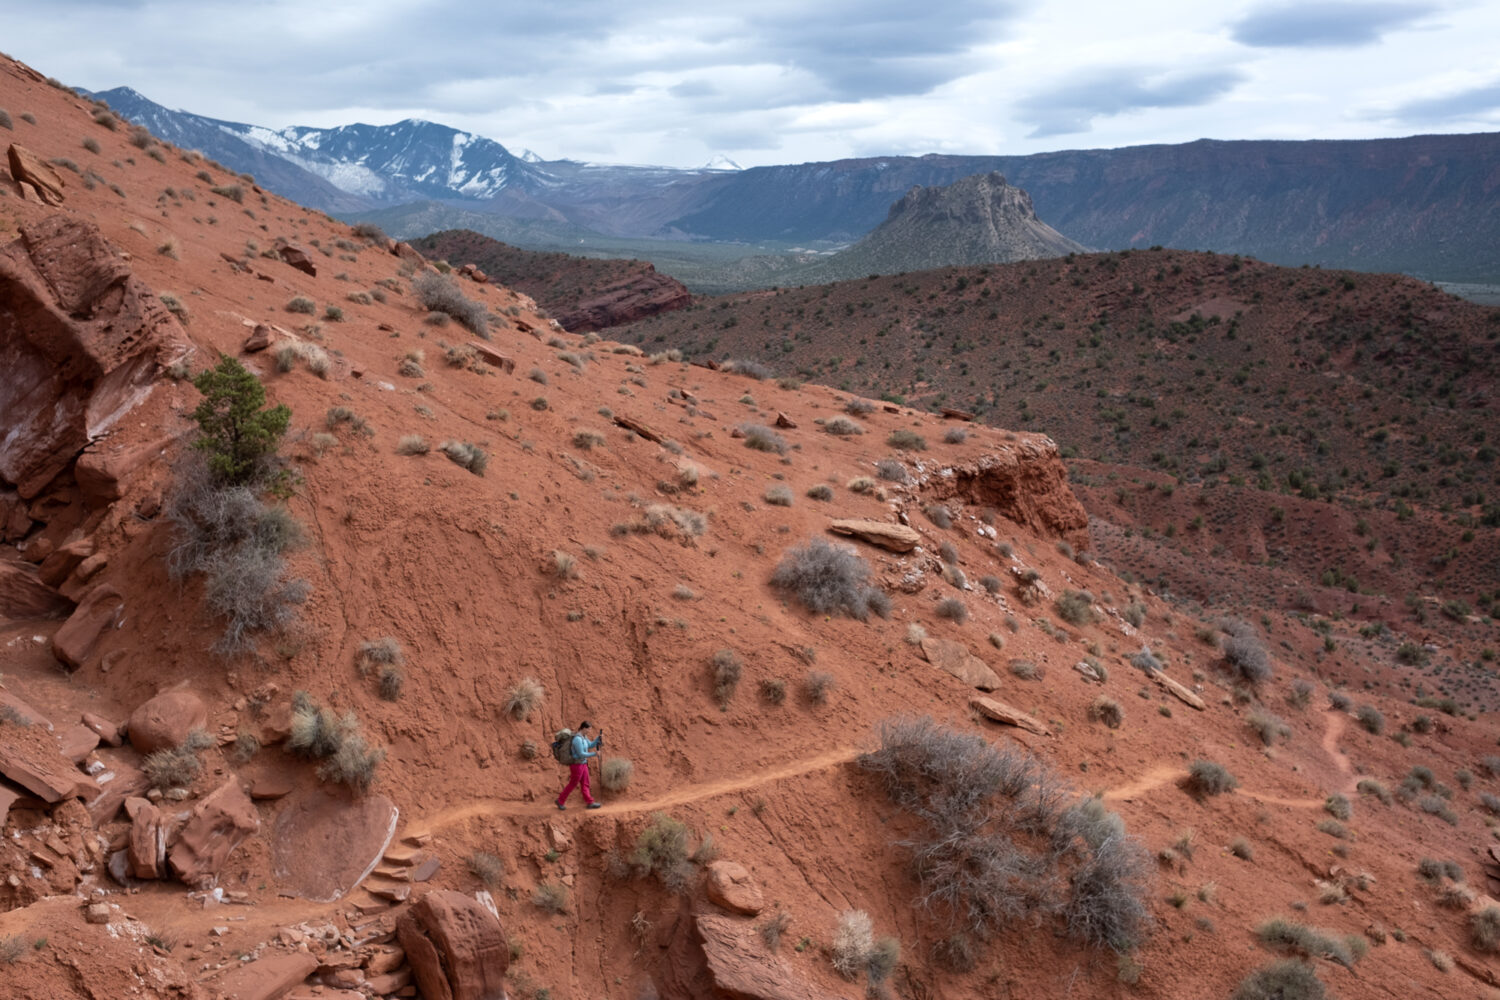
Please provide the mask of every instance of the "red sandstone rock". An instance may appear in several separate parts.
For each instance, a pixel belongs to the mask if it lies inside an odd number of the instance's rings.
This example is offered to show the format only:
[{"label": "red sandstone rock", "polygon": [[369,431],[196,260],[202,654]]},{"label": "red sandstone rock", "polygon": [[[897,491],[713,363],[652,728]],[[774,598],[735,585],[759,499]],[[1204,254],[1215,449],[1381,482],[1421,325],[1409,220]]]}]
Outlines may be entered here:
[{"label": "red sandstone rock", "polygon": [[737,862],[721,860],[710,863],[706,870],[705,890],[709,900],[727,910],[749,916],[759,915],[764,906],[764,900],[760,889],[748,870]]},{"label": "red sandstone rock", "polygon": [[508,374],[514,372],[515,366],[515,360],[511,357],[504,355],[491,346],[479,341],[471,341],[470,346],[485,362],[498,368]]},{"label": "red sandstone rock", "polygon": [[260,824],[257,810],[236,777],[231,776],[224,784],[198,803],[191,817],[180,833],[168,856],[171,867],[179,879],[190,885],[200,884],[215,878],[232,850],[246,837],[258,831]]},{"label": "red sandstone rock", "polygon": [[380,794],[356,797],[344,790],[318,787],[290,799],[277,818],[272,839],[272,857],[276,872],[288,891],[312,900],[326,901],[337,900],[361,882],[377,865],[393,837],[399,814],[392,802]]},{"label": "red sandstone rock", "polygon": [[99,786],[63,755],[56,737],[41,724],[25,726],[7,724],[4,739],[0,739],[0,774],[22,788],[33,793],[46,802],[54,804],[73,798],[93,799],[100,794]]},{"label": "red sandstone rock", "polygon": [[72,610],[73,603],[52,588],[42,583],[33,569],[24,563],[0,561],[0,619],[22,620],[61,617]]},{"label": "red sandstone rock", "polygon": [[1011,521],[1044,538],[1063,538],[1080,551],[1089,548],[1088,515],[1068,484],[1068,472],[1058,453],[1055,443],[1043,438],[1026,438],[970,462],[952,467],[950,473],[934,477],[923,486],[924,497],[935,502],[955,498],[978,507],[991,507]]},{"label": "red sandstone rock", "polygon": [[53,650],[55,657],[70,669],[78,669],[95,653],[102,637],[117,624],[124,609],[123,599],[119,592],[109,585],[102,585],[89,592],[64,624],[59,628],[54,637]]},{"label": "red sandstone rock", "polygon": [[121,745],[123,740],[119,725],[93,713],[83,712],[81,718],[82,724],[95,732],[103,743],[112,747],[117,747]]},{"label": "red sandstone rock", "polygon": [[92,506],[102,506],[123,496],[125,484],[151,463],[164,461],[163,455],[174,439],[171,435],[142,442],[126,443],[107,438],[94,442],[78,458],[74,467],[74,474],[84,498]]},{"label": "red sandstone rock", "polygon": [[62,179],[52,166],[25,147],[12,143],[7,151],[11,175],[22,187],[23,193],[34,194],[43,204],[58,205],[64,200]]},{"label": "red sandstone rock", "polygon": [[836,534],[851,536],[889,550],[902,553],[911,551],[920,543],[921,537],[915,530],[905,525],[864,519],[835,519],[828,528]]},{"label": "red sandstone rock", "polygon": [[127,853],[128,870],[131,877],[139,879],[159,879],[165,872],[165,831],[163,827],[161,812],[147,800],[139,797],[129,797],[124,804],[131,823]]},{"label": "red sandstone rock", "polygon": [[421,996],[429,1000],[498,1000],[506,995],[504,979],[509,963],[509,948],[498,918],[475,900],[458,892],[442,890],[428,893],[412,905],[397,924],[397,935],[409,962]]},{"label": "red sandstone rock", "polygon": [[305,248],[294,244],[278,242],[276,250],[281,260],[290,266],[311,276],[316,276],[317,272],[316,265],[309,251]]},{"label": "red sandstone rock", "polygon": [[232,969],[213,984],[222,1000],[280,1000],[316,970],[318,961],[310,954],[303,951],[287,954],[276,954]]},{"label": "red sandstone rock", "polygon": [[662,971],[661,1000],[703,1000],[707,998],[732,998],[736,1000],[838,1000],[835,996],[802,979],[785,961],[767,950],[752,921],[718,914],[701,914],[681,919],[690,925],[674,935]]},{"label": "red sandstone rock", "polygon": [[92,223],[60,214],[23,226],[20,239],[0,249],[0,297],[7,302],[7,322],[0,327],[0,426],[8,430],[0,439],[0,480],[15,485],[22,499],[35,499],[89,442],[99,437],[151,393],[156,373],[188,350],[176,321],[145,284],[131,276],[128,264]]},{"label": "red sandstone rock", "polygon": [[156,750],[180,746],[192,730],[206,727],[208,720],[207,708],[201,698],[192,692],[180,689],[161,693],[139,706],[131,716],[128,725],[128,732],[133,747],[143,756]]},{"label": "red sandstone rock", "polygon": [[986,717],[994,721],[1024,729],[1037,735],[1050,736],[1051,732],[1043,723],[1031,716],[1005,703],[989,698],[976,696],[970,700],[970,705]]},{"label": "red sandstone rock", "polygon": [[61,584],[83,560],[94,554],[95,544],[92,538],[86,537],[68,543],[56,549],[42,561],[38,569],[38,577],[45,585],[55,588]]},{"label": "red sandstone rock", "polygon": [[247,354],[262,351],[268,348],[271,342],[271,328],[264,324],[257,324],[250,335],[244,342],[242,346],[242,352]]},{"label": "red sandstone rock", "polygon": [[143,795],[149,787],[149,782],[141,770],[121,760],[116,759],[109,763],[105,771],[101,772],[95,780],[102,792],[88,804],[88,812],[96,827],[101,827],[113,821],[124,802],[130,797]]},{"label": "red sandstone rock", "polygon": [[775,427],[786,429],[793,429],[797,428],[797,423],[784,412],[778,412],[775,422]]}]

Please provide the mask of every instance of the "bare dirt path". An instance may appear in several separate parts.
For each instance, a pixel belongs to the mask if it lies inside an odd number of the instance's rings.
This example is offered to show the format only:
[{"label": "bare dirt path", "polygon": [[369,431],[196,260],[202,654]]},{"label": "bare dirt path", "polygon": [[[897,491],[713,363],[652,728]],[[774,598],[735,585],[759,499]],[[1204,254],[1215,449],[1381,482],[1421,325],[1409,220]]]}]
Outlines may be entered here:
[{"label": "bare dirt path", "polygon": [[[1106,791],[1103,796],[1107,801],[1128,800],[1149,792],[1162,785],[1182,781],[1188,774],[1186,769],[1173,766],[1162,766],[1153,769],[1130,783]],[[1319,744],[1346,780],[1340,791],[1347,793],[1354,789],[1352,769],[1347,757],[1338,749],[1338,742],[1347,726],[1348,718],[1344,712],[1330,711],[1325,714],[1325,728]],[[1288,798],[1239,789],[1238,794],[1265,803],[1300,808],[1321,808],[1326,800],[1318,798]]]},{"label": "bare dirt path", "polygon": [[[778,768],[710,782],[682,786],[654,799],[644,800],[620,800],[604,803],[593,815],[630,814],[662,810],[693,801],[750,789],[773,782],[821,770],[851,761],[863,751],[851,747],[832,750],[815,757],[804,758]],[[408,829],[431,832],[477,816],[548,816],[558,812],[551,801],[527,802],[491,799],[474,801],[411,819]],[[568,813],[581,812],[585,809],[581,799],[575,796],[569,803]]]}]

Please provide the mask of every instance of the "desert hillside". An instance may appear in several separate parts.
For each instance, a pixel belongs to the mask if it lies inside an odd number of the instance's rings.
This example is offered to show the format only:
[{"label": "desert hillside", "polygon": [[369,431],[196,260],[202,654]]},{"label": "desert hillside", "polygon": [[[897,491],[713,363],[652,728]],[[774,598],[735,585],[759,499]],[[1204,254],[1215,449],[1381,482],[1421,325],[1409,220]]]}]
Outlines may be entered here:
[{"label": "desert hillside", "polygon": [[[1421,664],[1486,674],[1491,619],[1472,616],[1472,639],[1440,646],[1400,616],[1356,642],[1343,606],[1287,608],[1269,582],[1219,575],[1238,613],[1202,612],[1094,555],[1141,537],[1115,525],[1163,516],[1160,468],[1067,465],[1049,429],[1027,419],[951,420],[833,382],[685,363],[671,345],[570,334],[467,260],[439,269],[410,247],[283,200],[198,154],[161,143],[20,64],[0,61],[0,139],[9,147],[0,203],[0,541],[0,981],[14,998],[647,998],[1274,996],[1275,981],[1352,997],[1484,995],[1495,987],[1500,928],[1490,875],[1500,776],[1491,706],[1433,695]],[[604,730],[592,812],[575,796],[560,813],[552,733],[586,718]],[[836,335],[807,315],[778,335]],[[1494,545],[1494,526],[1475,524],[1475,545]]]}]

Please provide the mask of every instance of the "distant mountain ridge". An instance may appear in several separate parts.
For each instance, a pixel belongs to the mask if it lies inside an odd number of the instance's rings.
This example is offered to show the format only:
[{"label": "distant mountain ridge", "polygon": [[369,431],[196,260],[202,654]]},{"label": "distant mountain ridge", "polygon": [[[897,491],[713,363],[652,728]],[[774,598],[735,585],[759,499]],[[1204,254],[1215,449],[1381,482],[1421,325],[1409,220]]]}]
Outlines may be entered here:
[{"label": "distant mountain ridge", "polygon": [[[997,171],[1032,196],[1037,214],[1074,240],[1101,249],[1164,246],[1250,255],[1275,263],[1403,272],[1431,279],[1500,283],[1500,133],[1337,141],[1217,141],[1007,156],[897,156],[735,169],[628,166],[516,157],[498,142],[438,124],[413,119],[386,126],[270,129],[169,110],[124,87],[96,95],[166,140],[198,149],[298,202],[356,219],[380,209],[383,226],[401,236],[421,234],[403,225],[406,204],[420,202],[421,232],[462,227],[487,230],[467,219],[442,217],[442,207],[621,237],[797,246],[854,242],[875,228],[911,187],[943,187],[965,177]],[[514,240],[510,231],[487,234]]]}]

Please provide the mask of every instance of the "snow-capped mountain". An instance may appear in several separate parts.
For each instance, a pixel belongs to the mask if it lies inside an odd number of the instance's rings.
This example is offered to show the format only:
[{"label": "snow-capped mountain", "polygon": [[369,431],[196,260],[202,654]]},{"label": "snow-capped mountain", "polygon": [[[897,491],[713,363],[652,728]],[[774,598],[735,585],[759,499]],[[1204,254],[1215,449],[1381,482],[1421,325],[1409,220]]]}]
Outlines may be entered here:
[{"label": "snow-capped mountain", "polygon": [[739,171],[745,169],[736,162],[724,154],[716,154],[699,169],[708,170],[716,170]]},{"label": "snow-capped mountain", "polygon": [[294,126],[280,129],[220,120],[164,107],[123,86],[94,95],[108,102],[113,109],[168,141],[199,150],[235,169],[250,172],[278,193],[325,210],[344,210],[425,200],[491,201],[503,192],[529,197],[552,187],[555,181],[540,168],[520,159],[494,140],[432,122],[410,119],[384,126],[356,124],[327,129]]}]

